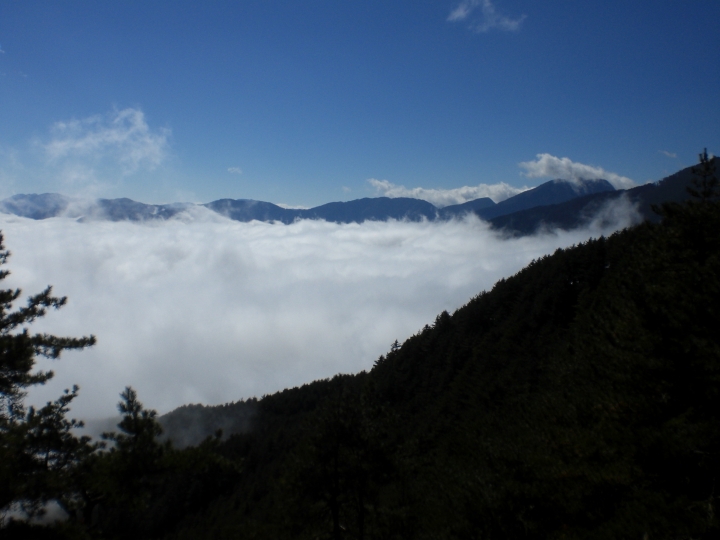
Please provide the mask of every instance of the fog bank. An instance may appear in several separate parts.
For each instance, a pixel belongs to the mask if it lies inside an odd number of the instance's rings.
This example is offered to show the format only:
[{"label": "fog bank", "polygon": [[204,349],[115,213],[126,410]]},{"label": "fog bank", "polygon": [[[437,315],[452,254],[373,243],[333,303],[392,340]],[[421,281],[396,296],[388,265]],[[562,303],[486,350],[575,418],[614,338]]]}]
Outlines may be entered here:
[{"label": "fog bank", "polygon": [[375,359],[387,351],[394,340],[404,341],[444,310],[453,311],[501,278],[514,274],[534,258],[630,224],[632,210],[626,209],[583,230],[505,240],[476,218],[440,223],[372,222],[342,225],[319,221],[303,221],[290,225],[233,222],[201,208],[179,219],[152,223],[108,222],[79,223],[66,217],[35,221],[0,213],[0,226],[12,255],[7,266],[12,272],[2,286],[23,288],[23,298],[53,284],[55,294],[69,297],[68,305],[34,324],[30,330],[73,336],[96,334],[99,343],[89,351],[65,353],[59,361],[41,361],[39,368],[55,370],[56,376],[47,386],[32,390],[30,399],[37,404],[58,396],[64,388],[79,383],[81,390],[71,416],[88,419],[115,415],[119,392],[127,385],[134,386],[145,405],[164,413],[186,403],[216,404],[266,394],[336,374],[370,369]]}]

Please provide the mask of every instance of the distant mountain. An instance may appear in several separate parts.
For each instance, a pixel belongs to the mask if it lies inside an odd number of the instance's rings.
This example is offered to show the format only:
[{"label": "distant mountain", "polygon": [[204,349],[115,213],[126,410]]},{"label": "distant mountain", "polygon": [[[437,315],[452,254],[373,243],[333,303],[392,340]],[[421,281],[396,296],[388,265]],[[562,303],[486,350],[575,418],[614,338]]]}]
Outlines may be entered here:
[{"label": "distant mountain", "polygon": [[175,203],[163,205],[153,205],[137,202],[127,198],[121,198],[119,199],[98,199],[95,206],[92,207],[93,212],[87,217],[94,219],[103,219],[111,221],[139,221],[151,219],[168,219],[190,206],[188,203]]},{"label": "distant mountain", "polygon": [[521,236],[532,234],[542,225],[550,229],[558,229],[570,230],[584,225],[594,218],[603,207],[625,197],[637,210],[643,220],[659,221],[659,216],[652,208],[666,202],[683,202],[690,197],[687,189],[691,184],[694,177],[691,166],[655,183],[647,184],[626,190],[596,192],[559,203],[529,208],[506,214],[488,218],[494,228],[503,230],[515,236]]},{"label": "distant mountain", "polygon": [[47,193],[43,194],[19,194],[0,201],[0,212],[11,214],[37,220],[49,218],[64,214],[73,199],[57,193]]},{"label": "distant mountain", "polygon": [[487,197],[483,197],[460,204],[447,206],[438,210],[438,214],[441,219],[451,219],[457,217],[461,217],[466,214],[473,213],[497,206],[496,203],[491,199]]},{"label": "distant mountain", "polygon": [[156,205],[140,203],[127,198],[88,200],[68,197],[57,193],[46,193],[44,194],[18,194],[4,200],[0,201],[0,212],[12,214],[37,220],[61,216],[78,219],[83,221],[94,220],[123,221],[140,221],[150,219],[168,219],[188,207],[190,203],[175,203],[163,205]]},{"label": "distant mountain", "polygon": [[478,199],[461,204],[448,206],[439,210],[438,214],[441,219],[450,219],[464,215],[468,213],[473,213],[486,220],[535,207],[560,203],[590,194],[594,194],[615,191],[614,187],[604,179],[582,180],[571,182],[560,180],[551,180],[529,190],[520,193],[496,204],[489,198]]},{"label": "distant mountain", "polygon": [[298,210],[286,209],[271,203],[259,201],[244,199],[235,200],[231,199],[221,199],[202,205],[230,219],[243,222],[247,222],[255,220],[268,222],[277,221],[287,224],[292,223],[296,218]]},{"label": "distant mountain", "polygon": [[483,219],[490,219],[535,207],[556,204],[571,200],[579,197],[601,193],[616,191],[608,181],[601,179],[594,180],[580,180],[576,182],[571,182],[559,180],[551,180],[535,188],[523,192],[505,200],[492,207],[479,210],[475,212]]},{"label": "distant mountain", "polygon": [[339,223],[361,223],[368,220],[385,221],[390,219],[416,221],[424,219],[433,220],[437,218],[437,208],[425,201],[411,198],[394,198],[381,197],[377,198],[366,198],[345,202],[333,202],[309,209],[286,209],[270,203],[261,201],[224,199],[205,204],[204,206],[234,220],[246,222],[254,220],[263,221],[277,221],[288,225],[298,219],[316,219]]},{"label": "distant mountain", "polygon": [[426,219],[431,221],[437,219],[437,208],[424,200],[409,198],[394,198],[380,197],[378,198],[366,198],[345,202],[336,202],[327,204],[307,210],[300,211],[302,219],[320,219],[337,223],[361,223],[368,220],[379,221],[386,221],[390,219],[414,221],[419,221]]},{"label": "distant mountain", "polygon": [[[656,219],[651,207],[664,201],[681,201],[687,198],[686,188],[692,179],[692,168],[687,168],[655,184],[649,184],[628,190],[616,190],[604,179],[581,180],[574,182],[552,180],[495,204],[490,198],[481,198],[461,204],[438,208],[423,200],[410,198],[366,198],[345,202],[333,202],[309,209],[289,209],[267,202],[244,199],[222,199],[201,205],[233,220],[247,222],[254,220],[289,224],[299,219],[323,220],[336,223],[361,223],[368,220],[381,221],[389,220],[430,221],[454,219],[470,213],[490,222],[494,228],[519,236],[533,233],[540,227],[570,229],[585,225],[606,204],[625,196],[639,211],[644,219]],[[127,198],[115,199],[81,200],[58,194],[40,194],[16,195],[0,202],[0,211],[34,219],[64,216],[86,221],[92,220],[133,221],[168,219],[194,205],[190,203],[177,203],[161,205],[144,204]]]}]

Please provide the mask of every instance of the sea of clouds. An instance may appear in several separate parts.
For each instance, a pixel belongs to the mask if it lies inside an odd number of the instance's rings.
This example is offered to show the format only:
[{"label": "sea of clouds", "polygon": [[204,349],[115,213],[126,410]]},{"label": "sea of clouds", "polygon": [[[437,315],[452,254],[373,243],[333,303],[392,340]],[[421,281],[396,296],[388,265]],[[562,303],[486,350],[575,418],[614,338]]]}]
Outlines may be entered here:
[{"label": "sea of clouds", "polygon": [[79,222],[65,217],[36,221],[0,213],[0,226],[12,255],[7,266],[12,273],[1,286],[23,288],[23,298],[53,284],[55,295],[70,297],[66,306],[31,325],[30,330],[72,336],[95,334],[99,342],[90,350],[65,352],[59,361],[41,360],[37,367],[56,371],[54,380],[31,391],[29,401],[38,405],[55,398],[66,388],[78,383],[81,395],[73,404],[72,417],[88,419],[114,416],[119,394],[127,384],[134,387],[145,405],[164,413],[186,403],[218,404],[266,394],[337,374],[369,370],[396,338],[402,342],[434,319],[443,309],[452,312],[501,278],[514,274],[535,258],[631,224],[636,218],[632,207],[615,207],[584,229],[570,232],[545,232],[536,236],[508,240],[476,218],[439,223],[371,222],[344,225],[308,220],[289,225],[234,222],[200,207],[167,222]]}]

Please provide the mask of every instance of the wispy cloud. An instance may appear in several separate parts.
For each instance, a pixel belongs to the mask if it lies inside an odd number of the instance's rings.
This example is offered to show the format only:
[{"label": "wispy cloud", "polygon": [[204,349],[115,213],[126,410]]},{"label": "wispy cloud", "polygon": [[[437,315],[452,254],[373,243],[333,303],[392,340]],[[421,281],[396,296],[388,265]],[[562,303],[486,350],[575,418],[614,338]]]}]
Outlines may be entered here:
[{"label": "wispy cloud", "polygon": [[516,188],[505,183],[489,184],[480,184],[476,186],[467,186],[451,189],[429,189],[420,187],[410,188],[400,185],[396,185],[386,180],[368,179],[369,183],[376,189],[377,193],[390,198],[407,197],[421,199],[429,202],[439,208],[462,203],[483,197],[489,197],[495,202],[499,202],[528,189],[528,187]]},{"label": "wispy cloud", "polygon": [[242,170],[238,167],[231,167],[227,169],[229,173],[241,175],[239,174],[242,174]]},{"label": "wispy cloud", "polygon": [[51,129],[52,139],[43,145],[47,157],[53,164],[65,160],[80,160],[88,165],[109,159],[118,163],[125,174],[130,174],[141,168],[153,169],[164,161],[168,153],[168,141],[170,130],[163,128],[153,131],[146,122],[144,114],[140,109],[128,108],[105,115],[96,115],[88,118],[55,123]]},{"label": "wispy cloud", "polygon": [[611,183],[616,189],[628,189],[637,185],[632,179],[607,171],[600,167],[574,162],[567,157],[559,158],[546,153],[537,154],[536,161],[522,162],[518,165],[526,171],[524,175],[529,178],[541,178],[545,177],[570,181],[576,181],[580,179],[604,179]]},{"label": "wispy cloud", "polygon": [[[508,31],[517,31],[526,17],[525,14],[514,20],[498,13],[494,5],[491,0],[463,0],[449,15],[447,20],[451,22],[465,21],[471,18],[471,23],[470,28],[479,33],[483,33],[493,29]],[[479,7],[482,16],[478,19],[472,19],[471,16]]]},{"label": "wispy cloud", "polygon": [[309,220],[283,225],[232,222],[200,206],[183,219],[146,223],[112,222],[78,223],[73,219],[57,218],[35,221],[0,213],[0,228],[13,255],[8,265],[12,272],[3,285],[22,288],[26,296],[53,284],[55,294],[69,296],[68,306],[38,321],[32,330],[63,335],[96,334],[99,344],[86,352],[68,352],[58,361],[42,360],[36,368],[54,370],[57,378],[31,392],[32,403],[42,404],[76,382],[81,388],[80,397],[73,404],[73,416],[81,419],[114,415],[118,392],[127,385],[135,386],[146,405],[164,412],[185,403],[221,403],[261,395],[333,375],[368,369],[396,338],[402,342],[444,310],[454,311],[475,295],[543,255],[627,225],[626,215],[611,224],[606,218],[587,229],[505,240],[477,218],[440,223],[372,222],[345,225]]},{"label": "wispy cloud", "polygon": [[658,151],[663,154],[667,157],[672,158],[677,158],[677,155],[678,154],[663,150]]},{"label": "wispy cloud", "polygon": [[299,205],[291,205],[283,203],[274,203],[278,206],[285,209],[299,209],[304,210],[309,208],[310,207]]}]

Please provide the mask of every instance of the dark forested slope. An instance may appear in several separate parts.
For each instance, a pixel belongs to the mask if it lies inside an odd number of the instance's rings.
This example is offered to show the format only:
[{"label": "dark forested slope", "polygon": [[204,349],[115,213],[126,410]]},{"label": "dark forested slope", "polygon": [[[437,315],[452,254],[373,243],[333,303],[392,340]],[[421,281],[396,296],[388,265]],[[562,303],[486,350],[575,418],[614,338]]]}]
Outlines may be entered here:
[{"label": "dark forested slope", "polygon": [[680,205],[665,205],[661,224],[647,224],[546,256],[477,297],[451,315],[442,312],[435,322],[377,361],[371,372],[322,381],[260,399],[250,432],[229,438],[222,448],[228,457],[243,462],[243,472],[234,493],[180,524],[173,536],[180,538],[448,538],[716,538],[720,531],[716,514],[720,447],[720,282],[720,207],[714,194]]}]

